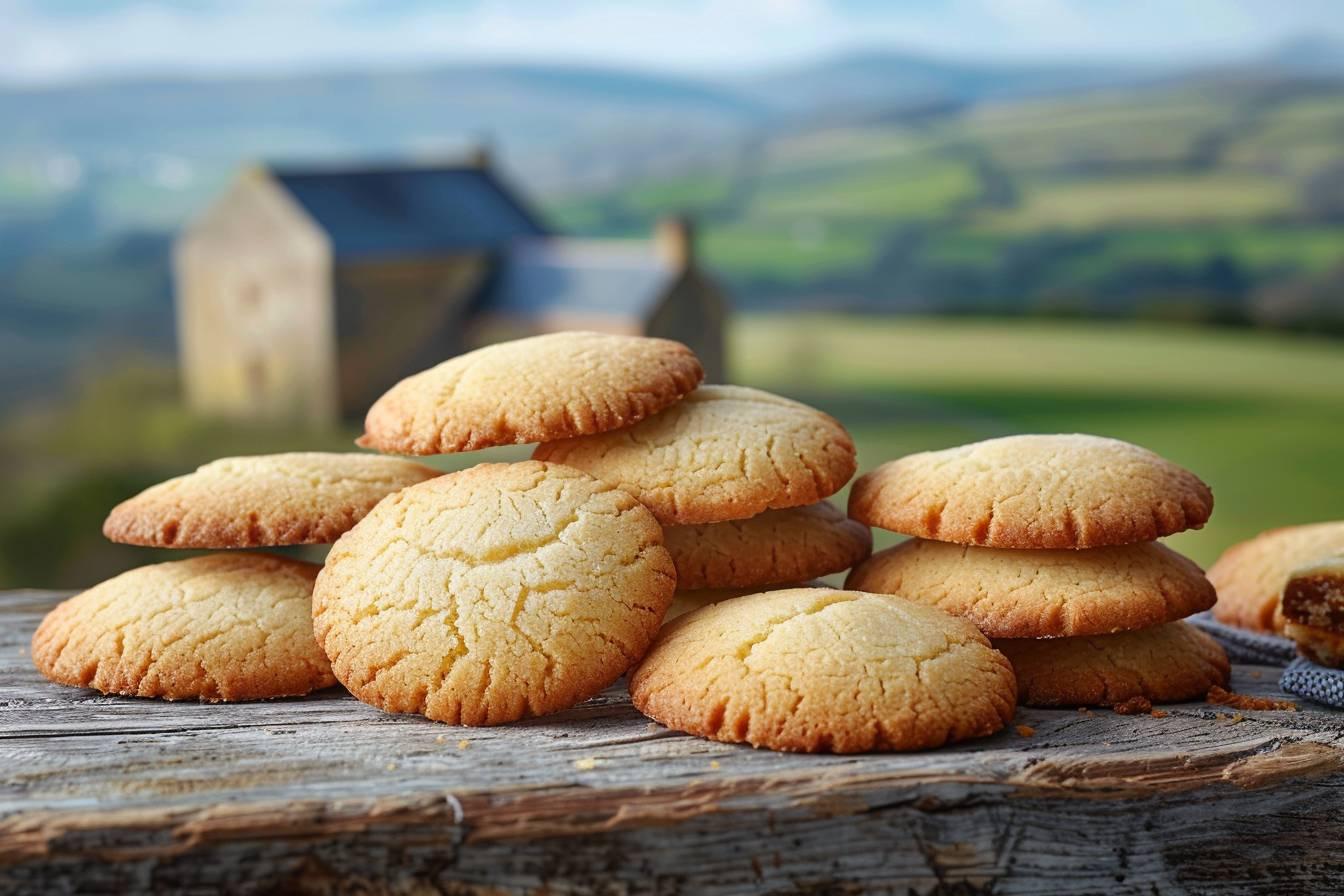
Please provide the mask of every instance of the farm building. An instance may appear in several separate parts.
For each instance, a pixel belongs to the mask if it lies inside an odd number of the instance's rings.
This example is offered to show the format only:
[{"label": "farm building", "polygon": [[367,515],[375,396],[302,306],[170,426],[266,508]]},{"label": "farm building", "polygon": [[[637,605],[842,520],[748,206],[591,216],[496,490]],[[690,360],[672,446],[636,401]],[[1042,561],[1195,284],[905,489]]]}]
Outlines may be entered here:
[{"label": "farm building", "polygon": [[174,270],[180,358],[188,402],[196,411],[216,416],[294,420],[317,424],[360,417],[377,396],[402,377],[486,342],[562,329],[584,329],[675,338],[690,345],[704,361],[709,382],[723,380],[725,295],[696,262],[692,224],[682,218],[663,220],[649,241],[578,240],[557,234],[494,173],[483,154],[468,163],[449,166],[318,170],[253,166],[185,229],[174,246]]}]

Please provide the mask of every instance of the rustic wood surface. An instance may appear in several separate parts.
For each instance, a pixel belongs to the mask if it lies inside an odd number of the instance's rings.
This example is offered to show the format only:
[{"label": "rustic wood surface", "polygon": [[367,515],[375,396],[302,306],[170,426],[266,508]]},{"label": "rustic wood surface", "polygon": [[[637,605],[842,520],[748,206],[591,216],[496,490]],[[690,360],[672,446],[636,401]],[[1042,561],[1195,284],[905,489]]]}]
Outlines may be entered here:
[{"label": "rustic wood surface", "polygon": [[[235,705],[202,705],[107,697],[48,684],[30,667],[27,639],[57,594],[20,592],[0,596],[0,892],[659,893],[1087,893],[1338,893],[1344,891],[1344,716],[1306,703],[1300,712],[1246,712],[1199,704],[1171,705],[1167,718],[1023,709],[1015,722],[1036,729],[1030,738],[1009,730],[971,745],[917,754],[838,757],[777,754],[671,734],[633,711],[620,686],[565,714],[501,728],[469,729],[379,713],[335,689],[306,699]],[[1243,693],[1276,695],[1277,668],[1238,666],[1232,684]]]}]

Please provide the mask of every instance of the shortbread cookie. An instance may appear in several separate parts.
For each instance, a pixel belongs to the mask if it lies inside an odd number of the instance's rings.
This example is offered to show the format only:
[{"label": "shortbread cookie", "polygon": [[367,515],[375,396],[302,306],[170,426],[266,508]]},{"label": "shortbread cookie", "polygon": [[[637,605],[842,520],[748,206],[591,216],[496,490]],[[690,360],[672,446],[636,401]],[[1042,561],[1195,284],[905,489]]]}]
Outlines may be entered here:
[{"label": "shortbread cookie", "polygon": [[921,749],[994,733],[1013,716],[1016,690],[1010,665],[970,623],[929,607],[888,596],[836,590],[800,589],[759,593],[705,607],[666,626],[642,663],[631,674],[629,688],[636,708],[665,726],[712,739],[791,751],[852,753],[865,751]]},{"label": "shortbread cookie", "polygon": [[671,405],[696,388],[703,377],[702,365],[688,347],[670,340],[589,332],[562,332],[493,345],[458,356],[399,382],[371,406],[359,445],[390,453],[422,455],[468,451],[499,445],[533,443],[593,434],[631,425]]},{"label": "shortbread cookie", "polygon": [[515,464],[486,464],[408,488],[382,502],[332,548],[314,591],[315,630],[339,680],[359,699],[390,712],[417,713],[452,724],[489,725],[557,711],[581,702],[613,682],[641,657],[660,626],[675,589],[675,570],[654,517],[627,493],[571,468],[532,461]]},{"label": "shortbread cookie", "polygon": [[1279,611],[1282,592],[1290,574],[1295,568],[1311,563],[1335,553],[1344,552],[1344,520],[1270,530],[1226,550],[1207,572],[1217,591],[1218,599],[1213,612],[1218,621],[1254,630],[1283,631],[1284,620]]},{"label": "shortbread cookie", "polygon": [[568,464],[626,489],[648,507],[664,525],[692,525],[750,518],[766,510],[801,506],[819,501],[839,490],[853,474],[856,467],[854,444],[842,426],[832,417],[800,403],[746,386],[704,386],[673,407],[628,429],[540,445],[533,454],[536,459]]},{"label": "shortbread cookie", "polygon": [[969,619],[990,638],[1048,638],[1104,634],[1141,628],[1175,620],[1209,608],[1215,601],[1215,591],[1196,564],[1156,542],[1080,550],[1014,551],[913,539],[875,554],[852,571],[844,586],[849,589],[899,595]]},{"label": "shortbread cookie", "polygon": [[1033,706],[1109,706],[1142,696],[1152,702],[1173,702],[1201,698],[1214,686],[1227,686],[1230,673],[1229,661],[1222,647],[1209,635],[1186,622],[1171,622],[1141,630],[1105,635],[1059,639],[994,639],[993,644],[1007,656],[1016,672],[1022,704]]},{"label": "shortbread cookie", "polygon": [[113,508],[102,530],[112,542],[172,548],[238,548],[331,543],[356,523],[383,497],[400,489],[440,475],[440,471],[403,459],[370,454],[308,452],[226,458],[208,463],[192,473],[155,485]]},{"label": "shortbread cookie", "polygon": [[319,566],[269,555],[241,553],[211,555],[141,567],[128,571],[61,603],[47,615],[32,638],[31,655],[36,668],[52,682],[129,696],[216,701],[241,701],[300,695],[336,684],[327,660],[315,642],[311,617],[311,594]]},{"label": "shortbread cookie", "polygon": [[692,526],[669,526],[665,528],[666,545],[676,565],[679,589],[758,589],[764,586],[801,581],[846,570],[871,553],[872,538],[870,528],[852,520],[831,503],[824,501],[800,507],[768,511],[747,519]]},{"label": "shortbread cookie", "polygon": [[709,605],[765,591],[790,590],[809,588],[832,589],[832,586],[821,580],[814,580],[805,582],[789,583],[761,588],[751,588],[699,589],[686,591],[678,590],[674,595],[673,601],[664,618],[664,625],[681,616]]},{"label": "shortbread cookie", "polygon": [[1016,435],[939,451],[919,453],[886,463],[858,479],[850,493],[849,514],[866,524],[917,537],[955,543],[1014,549],[1075,549],[1149,541],[1206,523],[1214,503],[1210,489],[1193,474],[1145,449],[1115,439],[1076,435]]}]

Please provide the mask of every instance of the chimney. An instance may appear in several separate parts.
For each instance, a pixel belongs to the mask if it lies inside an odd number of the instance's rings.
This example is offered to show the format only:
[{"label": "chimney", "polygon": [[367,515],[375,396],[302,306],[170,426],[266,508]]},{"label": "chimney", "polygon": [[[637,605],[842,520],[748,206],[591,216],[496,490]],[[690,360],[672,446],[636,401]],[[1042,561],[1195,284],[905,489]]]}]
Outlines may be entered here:
[{"label": "chimney", "polygon": [[695,267],[694,225],[691,219],[684,215],[672,215],[660,219],[657,223],[654,236],[655,247],[660,259],[680,272]]},{"label": "chimney", "polygon": [[492,160],[492,154],[490,145],[488,141],[483,141],[476,144],[467,154],[467,160],[468,164],[474,167],[487,170],[491,168]]}]

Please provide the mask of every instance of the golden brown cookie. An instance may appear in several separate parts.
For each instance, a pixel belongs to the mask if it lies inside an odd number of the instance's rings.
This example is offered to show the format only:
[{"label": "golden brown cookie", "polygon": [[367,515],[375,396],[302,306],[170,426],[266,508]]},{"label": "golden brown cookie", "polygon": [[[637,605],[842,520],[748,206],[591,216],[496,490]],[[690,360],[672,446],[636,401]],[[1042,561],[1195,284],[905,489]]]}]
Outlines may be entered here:
[{"label": "golden brown cookie", "polygon": [[969,619],[990,638],[1048,638],[1104,634],[1141,628],[1175,620],[1209,608],[1215,601],[1214,589],[1195,563],[1156,542],[1080,550],[1020,551],[977,547],[914,539],[875,554],[852,571],[844,586],[849,589],[899,595]]},{"label": "golden brown cookie", "polygon": [[303,694],[336,684],[327,660],[315,642],[311,618],[311,597],[317,565],[263,554],[218,554],[142,567],[121,574],[61,603],[47,615],[32,638],[31,655],[36,668],[52,682],[129,696],[216,701],[246,701]]},{"label": "golden brown cookie", "polygon": [[1281,595],[1290,573],[1297,567],[1314,562],[1331,554],[1344,551],[1344,520],[1270,530],[1227,549],[1207,572],[1217,591],[1218,601],[1213,610],[1215,617],[1221,622],[1253,630],[1282,632],[1284,621],[1279,611]]},{"label": "golden brown cookie", "polygon": [[1148,450],[1115,439],[1076,435],[1024,435],[994,439],[945,450],[914,454],[885,464],[859,478],[850,493],[849,515],[867,524],[908,535],[941,541],[1011,549],[1075,549],[1144,542],[1205,524],[1213,509],[1212,491],[1193,474]]},{"label": "golden brown cookie", "polygon": [[1140,696],[1152,702],[1174,702],[1202,698],[1212,686],[1227,686],[1231,668],[1223,648],[1209,635],[1186,622],[1172,622],[1140,630],[1106,635],[1058,639],[995,639],[992,644],[1007,656],[1016,672],[1022,704],[1033,706],[1111,706]]},{"label": "golden brown cookie", "polygon": [[630,693],[637,709],[665,726],[712,739],[790,751],[851,753],[864,751],[921,749],[994,733],[1013,716],[1016,693],[1013,675],[1007,662],[971,624],[929,607],[888,596],[824,589],[770,591],[714,604],[680,618],[665,627],[646,657],[630,676]]},{"label": "golden brown cookie", "polygon": [[103,532],[112,542],[172,548],[244,548],[333,542],[385,496],[400,489],[440,475],[440,471],[403,459],[370,454],[305,452],[226,458],[208,463],[192,473],[155,485],[114,507],[104,523]]},{"label": "golden brown cookie", "polygon": [[811,504],[829,496],[846,484],[856,468],[854,444],[842,426],[832,417],[800,403],[746,386],[703,386],[675,406],[628,429],[540,445],[533,454],[535,459],[568,464],[626,489],[648,507],[664,525],[694,525],[750,518],[767,510]]},{"label": "golden brown cookie", "polygon": [[831,589],[832,586],[821,580],[788,583],[762,588],[749,588],[699,589],[686,591],[678,590],[674,595],[673,601],[664,618],[664,625],[681,616],[709,605],[765,591],[788,590],[807,588]]},{"label": "golden brown cookie", "polygon": [[390,712],[417,713],[452,724],[489,725],[562,710],[601,691],[641,657],[660,626],[675,587],[675,571],[654,517],[627,493],[571,468],[532,461],[514,464],[485,464],[408,488],[382,502],[332,548],[314,593],[315,630],[339,680],[359,699]]},{"label": "golden brown cookie", "polygon": [[587,332],[561,332],[492,345],[459,356],[400,381],[376,401],[368,412],[360,445],[391,453],[421,455],[469,451],[499,445],[533,443],[593,434],[632,425],[680,400],[704,378],[701,364],[688,347],[672,340]]},{"label": "golden brown cookie", "polygon": [[824,501],[800,507],[768,511],[747,519],[692,526],[666,526],[665,542],[676,566],[679,589],[758,589],[764,586],[801,581],[846,570],[870,554],[872,542],[870,528],[848,518],[831,503]]}]

